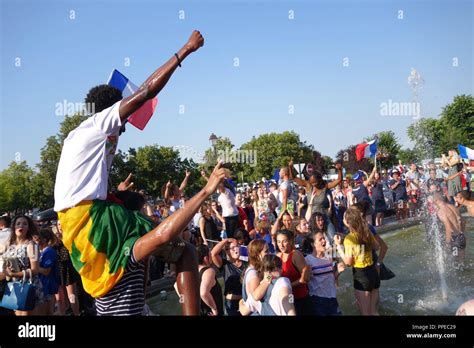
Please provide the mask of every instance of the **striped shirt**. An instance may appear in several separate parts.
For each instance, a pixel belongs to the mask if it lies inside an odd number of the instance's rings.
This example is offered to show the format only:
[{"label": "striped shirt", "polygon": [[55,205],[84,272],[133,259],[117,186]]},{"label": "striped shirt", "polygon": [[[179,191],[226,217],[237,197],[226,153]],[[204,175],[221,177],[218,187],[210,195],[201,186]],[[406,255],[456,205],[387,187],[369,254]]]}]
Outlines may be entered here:
[{"label": "striped shirt", "polygon": [[332,258],[328,257],[321,258],[317,258],[311,254],[305,257],[306,262],[308,266],[312,268],[312,274],[308,285],[310,296],[314,296],[326,298],[336,298],[336,288],[334,272],[334,267]]},{"label": "striped shirt", "polygon": [[145,275],[145,264],[143,261],[137,262],[132,253],[127,264],[124,274],[122,278],[111,291],[101,298],[96,299],[96,308],[98,316],[138,316],[143,314],[145,303],[145,291],[144,287]]}]

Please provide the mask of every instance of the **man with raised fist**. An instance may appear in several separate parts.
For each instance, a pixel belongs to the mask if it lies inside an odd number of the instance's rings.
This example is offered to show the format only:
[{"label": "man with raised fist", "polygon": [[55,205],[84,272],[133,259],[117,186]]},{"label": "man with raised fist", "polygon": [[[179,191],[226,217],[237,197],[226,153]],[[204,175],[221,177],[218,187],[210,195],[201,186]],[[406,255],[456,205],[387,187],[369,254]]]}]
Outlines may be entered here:
[{"label": "man with raised fist", "polygon": [[[86,98],[86,105],[92,105],[96,112],[70,133],[64,142],[55,182],[55,206],[63,231],[64,243],[70,253],[73,264],[81,276],[84,288],[94,298],[104,297],[118,284],[126,271],[150,255],[160,246],[172,241],[187,225],[201,204],[215,189],[209,190],[210,186],[219,184],[223,172],[218,165],[215,170],[212,178],[201,193],[188,202],[186,209],[182,209],[157,228],[152,222],[140,214],[126,209],[115,201],[108,200],[108,175],[117,146],[118,139],[128,118],[146,102],[156,96],[163,89],[176,69],[189,55],[203,46],[204,40],[199,31],[194,31],[184,46],[150,76],[133,95],[123,99],[120,91],[107,85],[101,85],[91,89]],[[192,254],[186,268],[177,274],[180,293],[186,297],[183,302],[183,314],[192,315],[199,315],[199,296],[197,262],[194,251],[189,249]],[[123,315],[141,314],[135,309],[119,313]]]}]

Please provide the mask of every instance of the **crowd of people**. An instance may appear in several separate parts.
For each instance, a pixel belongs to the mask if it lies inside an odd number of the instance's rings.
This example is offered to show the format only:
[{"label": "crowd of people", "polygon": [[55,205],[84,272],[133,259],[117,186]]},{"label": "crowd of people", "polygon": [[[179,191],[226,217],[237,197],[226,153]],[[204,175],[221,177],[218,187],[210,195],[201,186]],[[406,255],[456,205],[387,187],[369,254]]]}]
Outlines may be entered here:
[{"label": "crowd of people", "polygon": [[[215,193],[201,203],[197,212],[193,214],[179,235],[179,239],[196,250],[198,274],[200,315],[342,315],[336,298],[339,275],[348,267],[353,267],[354,290],[361,315],[378,315],[380,272],[388,247],[376,231],[375,226],[382,226],[384,215],[392,210],[398,219],[423,215],[429,217],[435,214],[437,221],[446,228],[447,242],[458,248],[461,262],[466,244],[458,208],[465,206],[472,216],[468,167],[458,165],[456,174],[429,163],[427,172],[414,164],[378,171],[375,166],[372,173],[356,172],[350,180],[343,178],[341,164],[335,164],[339,178],[327,184],[318,172],[306,179],[293,178],[291,161],[288,166],[281,169],[279,183],[263,180],[247,191],[237,192],[232,181],[225,179],[217,185]],[[121,315],[121,311],[111,310],[108,300],[117,305],[121,290],[115,288],[104,297],[95,300],[86,293],[67,249],[63,244],[60,220],[48,224],[38,223],[25,214],[11,219],[7,215],[0,218],[0,252],[6,266],[2,275],[4,287],[7,279],[30,278],[36,289],[36,308],[31,311],[16,311],[16,315],[49,315],[110,314]],[[182,209],[186,209],[189,200],[184,193],[190,177],[188,170],[180,187],[170,181],[162,188],[162,196],[153,200],[144,189],[137,190],[132,186],[132,174],[120,184],[113,196],[131,211],[135,211],[158,227]],[[143,298],[134,314],[146,314],[144,295],[151,281],[165,276],[176,276],[176,266],[162,255],[152,254],[142,263],[135,260],[126,268],[140,271],[139,285],[135,285]],[[201,174],[205,179],[210,180],[203,169]],[[459,179],[459,183],[451,184],[452,179]],[[20,261],[11,268],[13,259]],[[79,297],[85,300],[80,306]],[[223,289],[219,278],[223,278]]]},{"label": "crowd of people", "polygon": [[64,314],[69,306],[73,315],[86,311],[102,316],[111,315],[146,315],[146,292],[151,280],[163,276],[165,268],[176,280],[175,288],[178,293],[183,315],[229,316],[264,315],[342,315],[337,299],[338,278],[348,267],[352,268],[354,293],[361,315],[378,315],[380,281],[394,276],[383,264],[389,248],[374,228],[383,224],[385,215],[394,210],[397,219],[421,216],[427,212],[445,228],[447,248],[465,250],[464,224],[458,208],[465,205],[472,216],[472,201],[470,197],[470,173],[453,149],[438,167],[433,162],[426,168],[412,164],[379,171],[376,165],[370,174],[360,171],[344,179],[342,163],[335,163],[338,179],[328,183],[318,171],[305,178],[294,176],[292,162],[280,169],[278,181],[261,180],[249,191],[237,192],[228,169],[220,161],[211,172],[200,172],[207,182],[201,191],[188,198],[184,193],[191,176],[189,171],[179,186],[171,181],[164,185],[159,199],[149,197],[144,188],[133,187],[131,174],[115,189],[108,186],[108,176],[119,138],[124,132],[128,118],[144,104],[158,94],[184,59],[205,44],[201,34],[195,30],[186,44],[148,78],[136,93],[124,99],[116,88],[104,85],[91,89],[85,102],[97,111],[68,135],[64,142],[55,185],[55,210],[58,215],[58,223],[38,228],[29,216],[1,217],[0,240],[4,246],[0,276],[7,294],[9,281],[27,281],[34,285],[34,308],[9,310],[16,315],[39,315]]}]

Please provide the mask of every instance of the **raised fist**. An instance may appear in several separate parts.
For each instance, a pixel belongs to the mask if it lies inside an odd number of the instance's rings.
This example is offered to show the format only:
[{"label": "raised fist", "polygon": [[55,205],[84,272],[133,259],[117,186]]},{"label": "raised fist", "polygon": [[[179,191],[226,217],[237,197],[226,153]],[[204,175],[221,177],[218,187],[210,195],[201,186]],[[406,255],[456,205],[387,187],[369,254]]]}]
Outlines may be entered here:
[{"label": "raised fist", "polygon": [[190,52],[194,52],[204,45],[204,39],[200,32],[196,30],[194,30],[185,46]]}]

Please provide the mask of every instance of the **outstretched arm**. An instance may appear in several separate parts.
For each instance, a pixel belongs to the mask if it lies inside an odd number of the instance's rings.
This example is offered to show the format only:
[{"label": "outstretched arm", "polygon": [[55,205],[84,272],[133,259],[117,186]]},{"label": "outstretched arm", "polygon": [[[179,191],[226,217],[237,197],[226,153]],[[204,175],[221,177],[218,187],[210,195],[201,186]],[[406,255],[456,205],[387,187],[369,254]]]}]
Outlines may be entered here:
[{"label": "outstretched arm", "polygon": [[289,163],[288,167],[289,173],[289,178],[298,184],[299,186],[308,187],[309,182],[308,182],[305,180],[293,176],[293,174],[294,166],[293,168],[294,163],[292,159]]},{"label": "outstretched arm", "polygon": [[364,186],[368,187],[371,183],[373,180],[375,176],[376,170],[377,169],[375,165],[370,175],[369,177],[368,175],[368,179],[363,182]]},{"label": "outstretched arm", "polygon": [[[134,94],[122,100],[119,111],[122,122],[124,121],[137,110],[148,100],[154,98],[165,86],[174,72],[178,65],[178,59],[173,55],[168,61],[154,72],[140,87]],[[194,52],[204,45],[204,40],[199,31],[193,31],[193,32],[188,41],[177,53],[179,61],[183,61],[190,53]]]},{"label": "outstretched arm", "polygon": [[185,178],[184,178],[183,182],[182,182],[180,187],[179,190],[181,194],[183,193],[187,185],[189,178],[191,174],[192,173],[188,170],[186,170]]},{"label": "outstretched arm", "polygon": [[327,184],[327,189],[333,189],[338,185],[342,183],[343,172],[342,171],[342,164],[340,163],[336,163],[335,167],[338,172],[338,178],[334,181]]},{"label": "outstretched arm", "polygon": [[157,247],[166,243],[172,240],[184,230],[205,200],[216,190],[217,186],[227,175],[227,171],[223,168],[221,168],[222,162],[220,162],[215,168],[207,184],[200,192],[187,202],[186,207],[178,210],[170,217],[165,220],[157,227],[136,241],[133,251],[136,260],[140,261],[153,254]]}]

